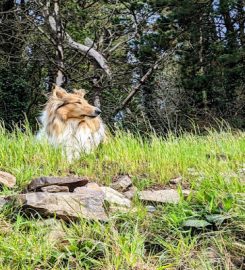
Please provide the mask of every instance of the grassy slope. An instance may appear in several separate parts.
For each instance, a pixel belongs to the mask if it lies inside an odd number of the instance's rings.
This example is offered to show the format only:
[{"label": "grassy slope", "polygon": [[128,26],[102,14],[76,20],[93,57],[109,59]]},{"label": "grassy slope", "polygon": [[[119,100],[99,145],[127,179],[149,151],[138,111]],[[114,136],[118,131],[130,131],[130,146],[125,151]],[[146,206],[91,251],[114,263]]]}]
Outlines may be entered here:
[{"label": "grassy slope", "polygon": [[[17,177],[17,186],[15,190],[3,190],[2,194],[18,193],[32,178],[43,175],[65,175],[70,174],[85,175],[102,184],[109,184],[112,178],[119,173],[128,173],[133,177],[134,185],[140,189],[144,189],[156,185],[166,185],[171,178],[182,175],[185,180],[185,185],[196,191],[186,200],[182,199],[178,205],[170,205],[158,206],[155,214],[147,214],[144,206],[136,198],[134,202],[135,210],[126,214],[114,214],[108,224],[90,223],[83,220],[71,225],[63,224],[66,231],[68,243],[64,245],[58,245],[50,244],[46,236],[48,229],[41,226],[38,220],[28,219],[8,207],[0,213],[0,269],[118,269],[122,270],[136,269],[239,269],[239,261],[244,254],[244,222],[245,218],[244,211],[245,200],[240,193],[244,193],[244,175],[238,171],[245,166],[245,133],[217,132],[211,132],[206,136],[184,135],[178,139],[172,135],[166,140],[153,137],[148,141],[143,141],[142,138],[125,133],[119,133],[106,145],[102,147],[92,154],[82,157],[81,160],[68,165],[59,152],[46,145],[37,143],[34,137],[28,132],[24,134],[18,131],[9,135],[2,127],[0,133],[0,170],[9,171]],[[231,214],[231,219],[213,230],[207,230],[199,232],[192,232],[183,228],[182,223],[189,218],[195,218],[202,219],[206,214]],[[12,233],[4,233],[5,220],[12,224]]]}]

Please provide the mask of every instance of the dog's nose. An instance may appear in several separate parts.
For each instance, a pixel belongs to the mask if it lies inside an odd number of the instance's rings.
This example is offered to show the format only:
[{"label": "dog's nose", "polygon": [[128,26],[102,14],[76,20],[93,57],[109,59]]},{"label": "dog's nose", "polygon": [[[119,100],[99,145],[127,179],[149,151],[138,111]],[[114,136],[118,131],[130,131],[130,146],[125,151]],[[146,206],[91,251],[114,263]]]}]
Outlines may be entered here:
[{"label": "dog's nose", "polygon": [[98,115],[102,114],[101,113],[101,110],[98,108],[95,109],[95,114]]}]

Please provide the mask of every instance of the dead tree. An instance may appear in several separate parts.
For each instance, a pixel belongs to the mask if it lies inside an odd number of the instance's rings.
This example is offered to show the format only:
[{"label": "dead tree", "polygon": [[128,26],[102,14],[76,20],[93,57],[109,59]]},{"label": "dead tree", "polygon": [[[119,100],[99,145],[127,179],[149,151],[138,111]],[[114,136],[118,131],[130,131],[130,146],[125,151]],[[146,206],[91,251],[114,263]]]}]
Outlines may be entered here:
[{"label": "dead tree", "polygon": [[[49,39],[55,47],[56,51],[56,65],[57,69],[55,81],[56,85],[61,85],[66,81],[64,69],[65,71],[64,47],[65,45],[69,47],[78,51],[84,55],[87,56],[97,62],[100,68],[110,77],[111,73],[109,67],[106,60],[102,54],[92,47],[90,47],[75,41],[67,32],[62,21],[60,10],[60,0],[55,0],[53,1],[47,0],[45,4],[41,0],[37,0],[37,4],[39,5],[40,9],[46,24],[48,25],[48,34],[41,25],[36,24],[37,28]],[[35,18],[33,18],[33,22],[35,23]]]}]

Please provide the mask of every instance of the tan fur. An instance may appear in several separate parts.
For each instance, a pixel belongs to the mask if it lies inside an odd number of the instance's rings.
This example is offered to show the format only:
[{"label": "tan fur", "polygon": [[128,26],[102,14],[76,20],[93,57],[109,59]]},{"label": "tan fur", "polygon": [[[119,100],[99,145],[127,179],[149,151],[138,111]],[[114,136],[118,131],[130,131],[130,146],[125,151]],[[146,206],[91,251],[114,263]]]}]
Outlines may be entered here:
[{"label": "tan fur", "polygon": [[75,149],[75,156],[78,157],[78,153],[82,150],[89,152],[101,142],[104,140],[105,136],[104,126],[98,114],[98,108],[89,104],[87,100],[84,98],[85,92],[83,89],[75,90],[71,93],[66,92],[62,87],[55,86],[43,112],[42,119],[43,129],[40,131],[41,135],[45,134],[50,142],[55,145],[60,145],[70,149],[68,155],[71,160],[71,152]]}]

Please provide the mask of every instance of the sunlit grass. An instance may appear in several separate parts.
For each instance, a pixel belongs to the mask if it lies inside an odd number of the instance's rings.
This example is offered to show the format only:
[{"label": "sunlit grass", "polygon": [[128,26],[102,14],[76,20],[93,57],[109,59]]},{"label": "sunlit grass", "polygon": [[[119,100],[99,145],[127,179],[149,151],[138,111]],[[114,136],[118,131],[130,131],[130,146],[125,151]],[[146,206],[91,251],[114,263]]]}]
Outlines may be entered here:
[{"label": "sunlit grass", "polygon": [[[27,127],[25,133],[18,129],[11,133],[0,127],[0,170],[7,171],[15,175],[17,179],[17,186],[12,190],[3,189],[2,194],[19,193],[34,177],[53,175],[66,175],[73,174],[87,177],[101,184],[109,184],[114,176],[126,173],[131,175],[135,186],[140,190],[159,185],[163,186],[167,185],[170,179],[181,175],[186,185],[194,192],[186,199],[182,198],[178,205],[170,205],[158,206],[155,214],[148,214],[144,206],[135,198],[132,212],[112,216],[107,224],[103,224],[82,220],[73,224],[63,224],[66,233],[67,243],[61,248],[49,243],[46,235],[49,229],[41,227],[36,219],[27,219],[11,208],[3,209],[0,215],[0,220],[12,223],[12,231],[8,233],[2,231],[0,226],[0,269],[123,269],[231,269],[240,269],[232,261],[233,256],[238,259],[244,256],[244,241],[245,201],[244,174],[241,170],[245,168],[245,134],[241,132],[221,131],[210,131],[204,136],[197,134],[184,134],[178,137],[170,134],[165,138],[160,138],[154,135],[145,138],[125,132],[119,131],[104,145],[91,154],[82,156],[80,160],[68,163],[62,155],[60,149],[55,149],[43,142],[38,142]],[[203,219],[206,214],[231,214],[231,220],[220,227],[206,232],[193,233],[183,228],[181,223],[189,218]],[[181,186],[177,187],[181,194]]]}]

